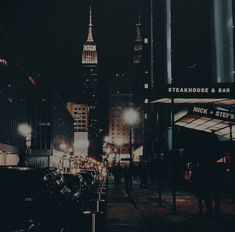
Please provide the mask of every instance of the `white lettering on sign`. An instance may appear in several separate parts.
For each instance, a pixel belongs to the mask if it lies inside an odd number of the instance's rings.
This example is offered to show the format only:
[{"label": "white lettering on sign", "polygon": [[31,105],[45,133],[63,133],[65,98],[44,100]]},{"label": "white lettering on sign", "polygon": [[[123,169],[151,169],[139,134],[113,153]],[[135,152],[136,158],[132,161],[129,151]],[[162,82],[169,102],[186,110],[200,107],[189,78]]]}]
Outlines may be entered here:
[{"label": "white lettering on sign", "polygon": [[221,118],[234,120],[235,119],[235,115],[231,113],[226,112],[216,111],[215,114],[216,117],[220,117]]},{"label": "white lettering on sign", "polygon": [[168,93],[207,93],[205,94],[210,93],[214,94],[217,93],[223,93],[227,94],[231,93],[231,89],[228,87],[221,87],[217,88],[213,87],[214,88],[204,87],[168,87]]},{"label": "white lettering on sign", "polygon": [[209,93],[209,89],[207,88],[185,88],[181,87],[183,88],[179,87],[169,87],[168,90],[168,92],[173,93]]},{"label": "white lettering on sign", "polygon": [[204,114],[206,114],[207,116],[208,112],[208,109],[200,107],[194,107],[193,110],[193,112]]},{"label": "white lettering on sign", "polygon": [[219,88],[218,91],[220,93],[230,93],[230,88]]}]

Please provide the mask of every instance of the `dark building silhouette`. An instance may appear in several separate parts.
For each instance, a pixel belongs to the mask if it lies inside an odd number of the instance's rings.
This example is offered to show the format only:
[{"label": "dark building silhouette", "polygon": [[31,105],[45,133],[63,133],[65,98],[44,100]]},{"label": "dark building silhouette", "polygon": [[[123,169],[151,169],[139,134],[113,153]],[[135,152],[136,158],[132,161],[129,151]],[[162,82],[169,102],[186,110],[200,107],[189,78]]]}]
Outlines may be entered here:
[{"label": "dark building silhouette", "polygon": [[66,106],[59,96],[55,91],[49,90],[37,89],[32,95],[30,99],[29,110],[29,124],[31,125],[32,129],[31,154],[26,157],[27,165],[46,167],[55,167],[59,168],[63,158],[63,156],[69,155],[73,149],[74,127],[74,121],[71,115],[67,110]]},{"label": "dark building silhouette", "polygon": [[[135,27],[136,32],[133,47],[133,51],[132,76],[132,81],[133,103],[136,109],[138,110],[140,119],[138,123],[135,128],[135,143],[137,147],[143,146],[144,149],[143,152],[146,156],[151,152],[149,148],[151,147],[150,143],[150,131],[151,133],[150,123],[151,115],[150,110],[151,84],[151,58],[150,60],[151,52],[151,43],[150,32],[148,23],[148,19],[144,13],[144,17],[139,16]],[[143,19],[143,24],[141,23]]]},{"label": "dark building silhouette", "polygon": [[[125,123],[123,115],[125,110],[132,106],[132,92],[131,79],[126,73],[122,72],[123,73],[114,73],[110,79],[109,92],[109,137],[110,149],[111,147],[110,153],[115,153],[115,148],[116,150],[120,149],[120,154],[129,154],[129,126]],[[119,149],[118,140],[120,140],[122,144]]]},{"label": "dark building silhouette", "polygon": [[0,161],[1,165],[8,164],[16,165],[21,157],[19,156],[20,152],[25,146],[25,138],[19,133],[18,128],[20,124],[24,123],[28,123],[28,107],[30,95],[35,88],[33,79],[29,76],[25,76],[25,73],[20,70],[20,68],[13,63],[9,62],[2,56],[0,59],[0,154]]}]

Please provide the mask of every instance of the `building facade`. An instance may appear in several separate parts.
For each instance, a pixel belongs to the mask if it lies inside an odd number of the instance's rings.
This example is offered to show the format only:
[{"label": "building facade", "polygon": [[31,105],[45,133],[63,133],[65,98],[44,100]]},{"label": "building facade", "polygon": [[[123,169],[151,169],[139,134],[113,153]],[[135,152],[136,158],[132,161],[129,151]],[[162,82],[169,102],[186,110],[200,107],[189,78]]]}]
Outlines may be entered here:
[{"label": "building facade", "polygon": [[151,123],[150,125],[151,117],[150,99],[151,95],[151,65],[150,60],[151,52],[150,35],[148,29],[148,20],[144,17],[141,18],[139,15],[137,22],[135,26],[136,32],[133,47],[133,51],[132,76],[132,81],[133,103],[136,109],[138,110],[140,119],[135,129],[135,139],[136,147],[142,147],[143,153],[147,156],[148,153],[150,153],[149,149],[150,145],[149,146],[151,127]]},{"label": "building facade", "polygon": [[88,134],[88,105],[86,104],[77,104],[72,102],[68,102],[67,104],[67,108],[70,113],[74,119],[74,156],[83,157],[89,156],[88,155],[88,149],[89,145]]},{"label": "building facade", "polygon": [[28,105],[31,92],[34,91],[35,87],[31,82],[32,78],[26,76],[16,65],[12,63],[7,61],[4,57],[0,57],[0,123],[0,165],[17,165],[21,160],[25,147],[25,139],[18,130],[19,126],[24,123],[28,123]]},{"label": "building facade", "polygon": [[125,110],[132,106],[131,78],[125,73],[115,73],[111,80],[109,90],[109,132],[108,136],[109,140],[108,142],[109,148],[109,153],[114,154],[118,151],[122,157],[123,156],[129,153],[129,126],[124,120],[124,114]]},{"label": "building facade", "polygon": [[26,163],[31,166],[46,167],[54,167],[62,169],[70,158],[73,153],[74,125],[74,121],[71,115],[67,110],[66,106],[55,91],[48,90],[44,90],[38,89],[32,96],[30,100],[29,113],[29,123],[32,129],[31,142],[31,150],[30,154],[26,156]]}]

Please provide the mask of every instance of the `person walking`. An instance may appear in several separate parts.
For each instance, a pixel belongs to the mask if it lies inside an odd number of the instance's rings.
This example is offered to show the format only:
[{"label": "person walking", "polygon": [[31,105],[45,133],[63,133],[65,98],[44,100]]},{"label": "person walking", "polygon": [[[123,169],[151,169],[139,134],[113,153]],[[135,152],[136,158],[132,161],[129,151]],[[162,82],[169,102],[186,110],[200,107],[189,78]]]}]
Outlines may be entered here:
[{"label": "person walking", "polygon": [[196,195],[198,198],[198,204],[199,214],[202,214],[203,212],[203,207],[205,204],[206,212],[206,213],[211,214],[213,210],[212,209],[212,194],[211,175],[209,163],[205,161],[200,161],[202,162],[198,162],[194,168],[192,176],[193,190]]},{"label": "person walking", "polygon": [[140,187],[143,188],[145,188],[146,189],[148,185],[147,180],[148,170],[147,165],[147,161],[145,161],[141,163],[140,166],[140,173],[141,183]]}]

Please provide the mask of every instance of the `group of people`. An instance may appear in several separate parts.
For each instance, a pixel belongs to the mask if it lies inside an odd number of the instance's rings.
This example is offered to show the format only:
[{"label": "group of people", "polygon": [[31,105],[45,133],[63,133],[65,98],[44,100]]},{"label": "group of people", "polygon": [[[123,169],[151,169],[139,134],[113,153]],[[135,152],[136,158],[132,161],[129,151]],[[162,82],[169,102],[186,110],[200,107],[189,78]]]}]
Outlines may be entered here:
[{"label": "group of people", "polygon": [[213,162],[198,162],[194,168],[193,170],[192,179],[192,183],[193,191],[198,198],[198,203],[199,213],[201,214],[205,208],[205,212],[209,214],[214,213],[220,214],[220,203],[221,193],[225,191],[226,189],[226,183],[225,172],[224,168],[221,164]]},{"label": "group of people", "polygon": [[[198,200],[198,205],[199,213],[201,213],[205,210],[209,214],[213,212],[216,213],[220,213],[220,200],[221,192],[224,191],[226,182],[224,178],[224,170],[223,166],[215,162],[207,162],[197,162],[193,167],[193,172],[191,180],[191,184],[193,193],[197,196]],[[159,180],[167,180],[168,178],[166,172],[167,166],[157,160],[153,160],[152,162],[148,162],[144,161],[137,164],[133,163],[131,167],[128,163],[124,164],[116,163],[110,170],[114,177],[115,187],[119,190],[120,185],[123,179],[125,185],[125,189],[127,193],[132,189],[132,180],[136,178],[140,178],[140,188],[148,188],[148,182],[151,182],[151,184],[155,184],[159,183]]]},{"label": "group of people", "polygon": [[127,192],[131,190],[132,186],[132,181],[133,171],[128,164],[121,165],[118,163],[119,164],[115,164],[112,168],[111,171],[114,177],[114,182],[117,189],[118,191],[120,186],[122,178],[124,178],[125,185],[125,189]]},{"label": "group of people", "polygon": [[126,163],[122,164],[118,163],[114,164],[110,171],[111,171],[114,177],[114,182],[117,189],[119,189],[120,183],[121,185],[121,181],[123,178],[125,185],[125,189],[127,192],[132,189],[132,178],[139,178],[140,180],[140,188],[147,188],[148,186],[148,181],[149,177],[152,184],[156,184],[162,169],[161,165],[159,165],[155,162],[151,162],[143,161],[142,162],[136,163],[130,163],[132,164]]}]

